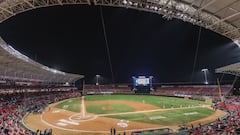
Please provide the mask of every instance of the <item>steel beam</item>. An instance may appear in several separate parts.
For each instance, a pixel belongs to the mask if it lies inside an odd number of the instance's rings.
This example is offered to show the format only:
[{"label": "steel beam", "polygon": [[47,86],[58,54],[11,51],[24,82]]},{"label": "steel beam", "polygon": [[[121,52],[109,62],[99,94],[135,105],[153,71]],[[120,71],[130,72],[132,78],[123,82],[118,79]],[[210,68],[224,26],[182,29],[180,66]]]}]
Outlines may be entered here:
[{"label": "steel beam", "polygon": [[240,12],[238,12],[236,13],[221,19],[206,27],[209,28],[224,21],[236,16],[240,15]]}]

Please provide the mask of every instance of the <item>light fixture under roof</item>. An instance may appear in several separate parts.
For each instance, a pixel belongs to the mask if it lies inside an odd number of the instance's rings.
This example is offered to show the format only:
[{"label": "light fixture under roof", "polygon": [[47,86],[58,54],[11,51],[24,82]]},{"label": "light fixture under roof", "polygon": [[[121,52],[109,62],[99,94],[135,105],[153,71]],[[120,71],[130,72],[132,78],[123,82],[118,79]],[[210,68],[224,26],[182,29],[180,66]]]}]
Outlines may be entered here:
[{"label": "light fixture under roof", "polygon": [[240,47],[240,40],[234,40],[234,42],[236,45]]},{"label": "light fixture under roof", "polygon": [[209,70],[205,68],[200,71],[205,72]]}]

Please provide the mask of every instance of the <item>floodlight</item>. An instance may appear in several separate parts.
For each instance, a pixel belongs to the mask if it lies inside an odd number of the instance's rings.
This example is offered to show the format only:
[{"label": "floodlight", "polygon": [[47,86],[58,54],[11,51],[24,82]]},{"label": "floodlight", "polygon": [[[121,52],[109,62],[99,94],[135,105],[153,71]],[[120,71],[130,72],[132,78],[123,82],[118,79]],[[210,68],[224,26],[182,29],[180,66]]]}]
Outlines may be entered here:
[{"label": "floodlight", "polygon": [[100,75],[97,74],[96,77],[97,81],[96,79],[96,85],[99,85],[99,79]]},{"label": "floodlight", "polygon": [[208,69],[205,68],[200,71],[204,72],[204,74],[205,82],[203,82],[207,85],[208,84],[207,77],[207,73]]},{"label": "floodlight", "polygon": [[200,71],[204,72],[208,71],[208,69],[204,68],[206,69],[203,69]]},{"label": "floodlight", "polygon": [[240,46],[240,40],[234,40],[234,42],[239,48]]}]

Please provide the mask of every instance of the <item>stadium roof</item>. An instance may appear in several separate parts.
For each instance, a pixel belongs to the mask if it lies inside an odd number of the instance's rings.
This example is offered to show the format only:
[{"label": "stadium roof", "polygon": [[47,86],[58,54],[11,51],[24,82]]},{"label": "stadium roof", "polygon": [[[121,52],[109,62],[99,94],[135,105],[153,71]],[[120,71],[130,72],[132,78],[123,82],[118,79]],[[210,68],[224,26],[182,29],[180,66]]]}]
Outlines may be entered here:
[{"label": "stadium roof", "polygon": [[135,9],[145,11],[152,12],[163,15],[163,18],[169,19],[176,18],[182,19],[184,21],[190,22],[194,24],[199,25],[222,35],[232,39],[235,43],[240,44],[240,0],[0,0],[0,23],[7,19],[19,13],[37,8],[59,5],[77,4],[100,5],[118,7],[122,7]]},{"label": "stadium roof", "polygon": [[214,71],[217,73],[222,73],[229,74],[237,76],[240,76],[240,63],[236,63],[234,64],[229,65],[219,68],[218,68]]},{"label": "stadium roof", "polygon": [[15,80],[28,81],[38,82],[51,83],[64,83],[68,82],[69,83],[73,83],[79,79],[83,78],[85,76],[80,75],[67,73],[53,69],[50,68],[46,66],[40,64],[32,60],[26,56],[22,54],[9,45],[7,45],[0,37],[0,78],[3,79]]}]

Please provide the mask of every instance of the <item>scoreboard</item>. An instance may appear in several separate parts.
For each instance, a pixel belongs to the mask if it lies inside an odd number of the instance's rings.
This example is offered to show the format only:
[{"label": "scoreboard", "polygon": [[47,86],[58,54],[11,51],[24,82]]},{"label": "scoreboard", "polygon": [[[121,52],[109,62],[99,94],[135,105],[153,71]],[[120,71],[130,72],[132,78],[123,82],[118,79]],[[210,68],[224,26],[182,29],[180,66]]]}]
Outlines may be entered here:
[{"label": "scoreboard", "polygon": [[152,90],[152,78],[154,77],[150,76],[140,76],[136,77],[133,77],[133,90],[136,91],[140,91],[145,90],[143,91],[148,91]]}]

